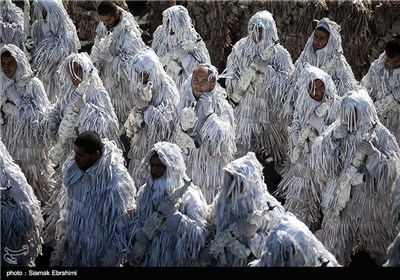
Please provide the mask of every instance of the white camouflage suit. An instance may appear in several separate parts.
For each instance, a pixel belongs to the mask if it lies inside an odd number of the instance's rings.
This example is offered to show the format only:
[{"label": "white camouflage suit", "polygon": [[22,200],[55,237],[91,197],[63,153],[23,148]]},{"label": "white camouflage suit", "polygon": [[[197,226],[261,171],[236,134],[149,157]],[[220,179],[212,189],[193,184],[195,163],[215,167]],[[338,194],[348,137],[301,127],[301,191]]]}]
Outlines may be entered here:
[{"label": "white camouflage suit", "polygon": [[28,182],[32,187],[38,199],[43,203],[47,202],[54,190],[55,186],[55,181],[51,178],[54,172],[47,151],[49,147],[44,135],[44,130],[47,110],[49,106],[49,102],[42,82],[35,76],[23,51],[12,43],[4,46],[0,49],[0,55],[8,50],[15,59],[17,64],[17,69],[15,74],[11,79],[7,78],[2,69],[0,72],[0,136],[4,144],[16,163],[20,166],[25,175]]},{"label": "white camouflage suit", "polygon": [[284,208],[277,199],[270,194],[264,181],[264,177],[262,171],[263,168],[253,152],[248,152],[247,155],[232,161],[224,167],[222,176],[224,181],[213,203],[210,208],[210,220],[215,226],[215,235],[208,245],[209,251],[216,259],[215,266],[222,267],[245,267],[250,262],[261,257],[266,247],[266,242],[272,222],[285,212]]},{"label": "white camouflage suit", "polygon": [[[366,75],[361,79],[361,84],[367,88],[369,94],[374,102],[380,120],[391,132],[396,138],[398,143],[400,143],[400,68],[392,69],[387,66],[387,61],[385,52],[384,52],[374,61],[373,61]],[[380,103],[388,103],[388,105],[384,107],[380,106]]]},{"label": "white camouflage suit", "polygon": [[[314,232],[319,228],[322,219],[321,212],[321,194],[323,190],[322,182],[318,182],[309,162],[311,147],[315,138],[322,134],[325,128],[333,122],[336,118],[340,98],[337,94],[336,88],[331,77],[324,71],[316,67],[307,64],[303,69],[296,86],[300,92],[295,105],[294,117],[292,121],[291,134],[289,141],[288,159],[282,171],[282,179],[278,185],[278,191],[285,199],[284,207],[288,211],[292,212],[297,218],[303,222]],[[309,86],[313,87],[317,79],[323,82],[325,90],[321,101],[314,100],[310,95],[309,90]]]},{"label": "white camouflage suit", "polygon": [[43,227],[44,223],[41,211],[40,202],[34,193],[32,188],[28,183],[25,176],[18,165],[14,162],[0,138],[0,180],[1,202],[1,267],[17,266],[22,267],[35,266],[35,259],[42,253],[43,233]]},{"label": "white camouflage suit", "polygon": [[361,87],[356,91],[352,91],[342,99],[337,120],[325,130],[323,134],[314,141],[311,154],[311,167],[319,171],[314,173],[326,182],[322,195],[323,220],[322,225],[321,240],[327,249],[334,254],[341,265],[347,266],[355,249],[367,252],[372,259],[380,266],[387,260],[386,249],[395,238],[395,226],[392,222],[391,215],[394,188],[399,175],[400,150],[395,138],[379,120],[374,105],[365,88]]},{"label": "white camouflage suit", "polygon": [[289,128],[282,120],[280,115],[282,111],[284,96],[286,92],[286,85],[293,70],[292,60],[289,53],[279,42],[276,24],[271,13],[267,11],[260,11],[253,15],[248,22],[248,35],[240,40],[234,45],[231,53],[227,59],[227,67],[224,71],[227,76],[226,83],[226,91],[230,100],[236,105],[234,109],[235,120],[237,121],[236,128],[237,157],[244,156],[249,150],[257,153],[264,149],[267,155],[271,156],[276,165],[281,165],[286,155]]},{"label": "white camouflage suit", "polygon": [[[38,76],[42,81],[45,87],[48,98],[51,103],[55,102],[60,94],[60,87],[59,83],[60,79],[57,72],[60,63],[70,54],[78,51],[81,47],[76,28],[72,20],[65,9],[61,0],[33,0],[33,15],[30,35],[33,41],[33,48],[30,53],[31,57],[32,68],[38,71]],[[46,10],[47,14],[46,19],[43,18],[42,10]]]},{"label": "white camouflage suit", "polygon": [[[179,147],[175,144],[168,142],[158,142],[148,153],[145,159],[147,170],[147,183],[140,187],[136,198],[138,210],[130,231],[132,255],[140,256],[135,259],[130,258],[131,264],[135,266],[150,267],[189,267],[197,265],[199,252],[204,247],[208,233],[207,222],[207,204],[200,189],[192,183],[177,196],[177,201],[171,202],[169,196],[176,193],[178,189],[184,185],[184,180],[187,180],[186,167]],[[150,159],[156,152],[159,159],[166,169],[160,178],[153,179],[150,170]],[[161,204],[165,205],[167,201],[171,208],[170,214],[166,215],[164,210],[160,212]],[[145,237],[141,239],[137,236],[145,232]],[[135,248],[142,248],[141,255]],[[142,243],[144,238],[146,242]]]},{"label": "white camouflage suit", "polygon": [[[192,86],[192,75],[190,75],[185,82],[182,88],[181,95],[181,99],[177,106],[177,123],[174,134],[173,139],[182,149],[186,155],[185,159],[188,169],[188,175],[193,178],[195,184],[200,187],[208,203],[211,203],[214,199],[223,180],[220,175],[222,168],[234,158],[236,152],[235,133],[235,125],[233,109],[226,99],[226,91],[217,81],[215,86],[211,91],[202,93],[199,100],[195,99]],[[184,132],[182,122],[189,121],[184,111],[192,109],[196,120],[191,125],[187,125],[188,129]],[[210,65],[202,64],[198,67],[205,67],[209,69],[209,79],[213,79],[218,80],[218,73],[216,68]],[[191,145],[187,145],[181,137],[189,138]]]},{"label": "white camouflage suit", "polygon": [[[124,124],[128,138],[130,138],[130,148],[127,156],[130,159],[128,169],[137,186],[139,187],[146,182],[146,175],[141,164],[148,151],[156,142],[163,141],[169,141],[172,135],[176,118],[176,105],[179,99],[179,93],[173,80],[166,73],[158,57],[151,48],[147,48],[140,51],[131,62],[132,68],[131,76],[132,84],[131,94],[135,105],[131,108],[131,112],[127,118]],[[143,74],[148,74],[148,81],[144,80]]]},{"label": "white camouflage suit", "polygon": [[[106,89],[109,93],[119,121],[121,129],[124,123],[127,119],[131,109],[136,105],[130,90],[131,76],[131,60],[145,45],[141,37],[141,31],[132,14],[118,7],[120,14],[120,22],[112,28],[108,29],[103,22],[99,23],[96,29],[96,35],[90,56],[94,64],[99,71],[100,76]],[[112,61],[103,60],[100,56],[103,52],[110,52]]]},{"label": "white camouflage suit", "polygon": [[327,18],[323,18],[317,22],[316,28],[322,27],[329,32],[329,36],[327,44],[322,49],[314,50],[313,46],[313,42],[315,34],[315,29],[308,39],[302,52],[294,64],[295,68],[292,76],[288,94],[285,103],[285,117],[289,120],[291,120],[293,116],[294,104],[296,101],[298,94],[297,89],[295,86],[303,68],[306,62],[311,65],[321,69],[330,75],[334,82],[339,96],[344,96],[348,91],[355,90],[358,84],[353,72],[343,53],[341,34],[340,33],[341,27],[335,22]]},{"label": "white camouflage suit", "polygon": [[188,11],[183,5],[175,5],[163,11],[162,25],[158,26],[153,35],[152,47],[159,57],[168,75],[170,75],[176,83],[178,90],[180,90],[184,82],[198,64],[205,63],[211,63],[209,53],[205,44],[193,25],[192,20],[189,15]]}]

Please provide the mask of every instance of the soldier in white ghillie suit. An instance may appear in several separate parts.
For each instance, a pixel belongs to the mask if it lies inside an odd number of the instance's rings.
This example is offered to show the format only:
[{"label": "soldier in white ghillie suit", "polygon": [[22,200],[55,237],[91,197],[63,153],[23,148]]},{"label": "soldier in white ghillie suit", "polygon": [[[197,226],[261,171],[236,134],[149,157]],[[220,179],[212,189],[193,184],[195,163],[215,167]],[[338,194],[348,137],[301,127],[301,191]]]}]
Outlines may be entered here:
[{"label": "soldier in white ghillie suit", "polygon": [[[73,149],[73,142],[79,133],[88,130],[93,130],[97,132],[101,138],[107,138],[116,142],[119,148],[123,147],[118,135],[119,127],[118,120],[113,107],[108,93],[104,87],[97,70],[92,63],[87,53],[72,53],[60,65],[59,69],[60,77],[61,94],[56,102],[49,110],[46,128],[46,134],[52,147],[49,151],[49,156],[54,166],[61,166],[69,154]],[[54,244],[54,238],[55,222],[57,221],[59,213],[57,196],[61,185],[61,168],[57,168],[54,178],[58,179],[58,188],[52,198],[43,210],[46,215],[47,215],[45,237],[46,244]]]},{"label": "soldier in white ghillie suit", "polygon": [[348,91],[355,90],[358,83],[354,76],[353,72],[343,53],[342,45],[342,41],[340,33],[341,27],[335,22],[327,18],[323,18],[317,22],[316,27],[306,43],[304,49],[298,58],[295,63],[295,70],[291,79],[291,83],[285,104],[285,116],[290,122],[293,117],[294,104],[295,104],[298,94],[298,90],[295,86],[304,66],[306,62],[313,66],[320,68],[331,76],[337,89],[338,95],[341,96],[345,95]]},{"label": "soldier in white ghillie suit", "polygon": [[[398,36],[387,42],[385,50],[375,61],[373,61],[366,75],[361,79],[361,84],[367,88],[368,92],[374,103],[379,118],[382,123],[396,138],[398,144],[400,145],[400,36]],[[398,224],[398,229],[400,229],[400,178],[399,178],[394,196],[394,202],[392,208],[391,218],[394,224]],[[399,260],[396,264],[400,265]],[[391,249],[392,252],[397,249]]]},{"label": "soldier in white ghillie suit", "polygon": [[140,187],[137,196],[137,215],[131,229],[131,251],[129,258],[131,265],[149,267],[191,267],[196,265],[200,250],[204,247],[208,233],[207,216],[207,204],[200,189],[192,183],[186,174],[186,167],[179,147],[175,144],[167,142],[158,142],[148,153],[145,159],[147,180],[146,184]]},{"label": "soldier in white ghillie suit", "polygon": [[24,12],[10,0],[0,0],[0,48],[5,44],[13,44],[23,49],[24,29]]},{"label": "soldier in white ghillie suit", "polygon": [[1,203],[1,267],[8,267],[12,266],[21,267],[35,266],[35,260],[42,252],[43,219],[40,206],[40,202],[35,195],[32,188],[28,183],[25,176],[18,165],[14,161],[0,138],[0,181]]},{"label": "soldier in white ghillie suit", "polygon": [[77,52],[81,48],[80,43],[75,26],[64,7],[61,0],[33,0],[33,22],[31,28],[31,37],[33,41],[33,46],[30,52],[31,58],[32,68],[38,71],[38,76],[42,81],[45,87],[48,98],[52,104],[55,102],[60,94],[60,88],[59,83],[60,79],[57,73],[58,66],[70,53]]},{"label": "soldier in white ghillie suit", "polygon": [[134,97],[130,90],[131,76],[131,60],[139,51],[145,47],[145,43],[142,40],[139,26],[130,12],[124,10],[111,1],[103,1],[98,6],[97,10],[101,22],[97,26],[95,39],[90,56],[94,64],[99,71],[101,78],[106,89],[109,93],[117,115],[122,133],[123,124],[127,119],[131,109],[135,106]]},{"label": "soldier in white ghillie suit", "polygon": [[152,47],[159,57],[168,75],[170,75],[176,83],[179,91],[184,82],[198,64],[203,63],[211,63],[209,53],[205,44],[201,37],[195,29],[187,9],[181,5],[175,5],[163,11],[162,25],[158,26],[153,35]]},{"label": "soldier in white ghillie suit", "polygon": [[130,82],[132,97],[135,105],[131,108],[131,112],[127,118],[124,126],[127,136],[130,140],[130,149],[128,153],[129,164],[128,169],[137,186],[140,186],[146,182],[146,176],[143,171],[141,162],[149,150],[156,142],[163,141],[169,141],[173,132],[176,118],[176,105],[179,99],[179,93],[175,83],[169,75],[164,70],[159,58],[152,49],[149,47],[140,51],[131,62],[132,69]]},{"label": "soldier in white ghillie suit", "polygon": [[220,174],[223,167],[233,159],[236,152],[235,133],[235,124],[233,110],[231,106],[226,99],[226,93],[224,88],[217,82],[218,78],[218,71],[214,66],[206,64],[200,64],[187,79],[182,88],[181,99],[177,106],[177,111],[178,117],[173,138],[186,156],[185,159],[188,170],[188,175],[193,178],[194,183],[201,189],[206,199],[207,203],[211,203],[214,199],[222,182]]},{"label": "soldier in white ghillie suit", "polygon": [[97,70],[92,63],[88,54],[84,53],[72,53],[62,61],[58,70],[60,78],[61,94],[55,104],[50,108],[47,123],[48,129],[47,133],[49,138],[54,141],[55,146],[49,153],[54,165],[62,165],[67,156],[73,150],[73,142],[77,135],[86,130],[93,130],[97,132],[101,138],[107,138],[114,141],[122,148],[118,135],[119,127],[118,120],[110,99],[109,94],[104,87]]},{"label": "soldier in white ghillie suit", "polygon": [[21,168],[25,175],[28,182],[34,190],[35,194],[40,201],[44,204],[48,200],[54,190],[54,182],[51,178],[54,172],[50,160],[47,155],[48,145],[43,137],[44,133],[44,122],[49,103],[45,90],[41,81],[35,76],[23,51],[12,43],[4,46],[0,49],[1,62],[0,81],[0,136],[14,160]]},{"label": "soldier in white ghillie suit", "polygon": [[133,87],[131,90],[135,106],[134,105],[124,125],[126,130],[127,137],[130,138],[130,150],[128,151],[129,165],[128,169],[137,186],[139,187],[146,182],[146,175],[142,168],[141,162],[146,155],[148,151],[156,142],[163,141],[168,141],[171,137],[173,132],[176,119],[176,105],[179,100],[179,93],[174,82],[171,77],[166,74],[158,57],[151,48],[146,48],[139,52],[135,58],[131,61],[131,79]]},{"label": "soldier in white ghillie suit", "polygon": [[271,223],[285,212],[283,206],[270,194],[264,181],[263,168],[253,152],[248,152],[248,154],[231,162],[224,167],[222,176],[224,181],[215,200],[211,206],[210,213],[210,220],[215,224],[215,236],[210,242],[208,246],[209,253],[216,259],[213,265],[221,267],[245,267],[250,262],[261,257],[266,247],[266,242]]},{"label": "soldier in white ghillie suit", "polygon": [[386,49],[371,65],[367,74],[362,78],[361,82],[367,89],[369,94],[374,102],[380,121],[393,133],[396,138],[399,145],[400,145],[400,36],[386,43]]},{"label": "soldier in white ghillie suit", "polygon": [[286,85],[293,70],[292,60],[289,53],[279,42],[276,24],[271,13],[267,11],[260,11],[253,15],[248,22],[248,36],[241,39],[233,46],[232,52],[227,59],[227,68],[224,72],[228,77],[226,81],[226,91],[231,102],[236,105],[234,112],[237,124],[236,129],[237,157],[244,156],[249,150],[258,153],[264,150],[267,156],[271,157],[277,166],[281,165],[286,155],[289,128],[282,120],[280,115],[283,107],[283,102],[286,91]]},{"label": "soldier in white ghillie suit", "polygon": [[314,140],[317,136],[321,135],[325,128],[332,123],[336,118],[340,98],[337,94],[336,88],[331,77],[324,71],[316,67],[306,64],[302,72],[296,85],[298,89],[299,95],[296,101],[294,115],[289,143],[288,159],[282,172],[282,179],[278,185],[278,191],[285,200],[284,206],[286,210],[292,212],[296,217],[307,225],[313,233],[320,227],[322,218],[321,207],[321,201],[322,183],[317,181],[314,174],[315,170],[311,169],[309,161],[311,149]]},{"label": "soldier in white ghillie suit", "polygon": [[395,237],[395,226],[391,221],[391,209],[393,202],[392,195],[399,176],[400,160],[400,150],[395,138],[379,120],[374,105],[365,88],[360,87],[357,91],[352,91],[342,99],[337,120],[319,137],[315,139],[311,153],[311,166],[316,170],[315,175],[320,177],[326,183],[322,197],[323,218],[322,231],[318,234],[322,242],[329,251],[333,253],[339,262],[346,267],[349,263],[352,255],[358,250],[366,252],[380,267],[387,259],[386,250]]},{"label": "soldier in white ghillie suit", "polygon": [[251,267],[341,267],[334,256],[330,253],[304,223],[299,220],[290,212],[287,212],[278,219],[272,228],[267,238],[265,251],[260,259],[255,260],[248,265]]},{"label": "soldier in white ghillie suit", "polygon": [[119,267],[125,262],[129,248],[128,243],[128,229],[136,213],[136,188],[125,166],[121,151],[114,142],[105,138],[101,139],[95,131],[84,131],[74,140],[74,150],[63,164],[63,186],[59,198],[61,213],[56,230],[57,245],[51,255],[50,266],[83,267]]}]

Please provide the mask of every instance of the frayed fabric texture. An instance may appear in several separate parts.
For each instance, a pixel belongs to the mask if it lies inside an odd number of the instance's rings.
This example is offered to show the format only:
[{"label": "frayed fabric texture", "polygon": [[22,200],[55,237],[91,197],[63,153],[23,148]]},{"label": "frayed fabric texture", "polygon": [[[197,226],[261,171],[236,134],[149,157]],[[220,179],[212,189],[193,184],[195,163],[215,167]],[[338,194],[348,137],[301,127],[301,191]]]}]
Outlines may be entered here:
[{"label": "frayed fabric texture", "polygon": [[[175,229],[170,229],[165,222],[150,242],[143,258],[134,265],[149,267],[174,267],[178,266],[183,267],[198,266],[197,260],[200,249],[204,247],[208,233],[206,225],[207,211],[207,203],[199,188],[195,185],[191,184],[178,201],[179,206],[177,211],[175,212],[178,217],[178,225]],[[170,195],[177,189],[183,185],[183,179],[187,177],[185,164],[179,148],[176,144],[165,142],[157,142],[146,156],[145,161],[147,180],[146,184],[140,187],[137,197],[138,214],[130,230],[131,242],[137,242],[134,237],[138,230],[142,228],[147,220],[158,208],[159,203],[165,196]],[[163,176],[158,179],[151,178],[149,162],[150,158],[156,151],[160,160],[167,168]]]},{"label": "frayed fabric texture", "polygon": [[126,261],[128,250],[127,230],[136,212],[136,188],[124,165],[124,161],[121,150],[117,148],[115,143],[106,139],[101,139],[105,145],[103,154],[94,165],[85,172],[80,170],[73,159],[73,152],[63,165],[63,188],[59,196],[60,208],[60,217],[58,224],[65,225],[63,237],[58,242],[50,260],[53,265],[90,267],[99,266],[111,267],[119,266]]},{"label": "frayed fabric texture", "polygon": [[43,235],[43,229],[44,223],[39,202],[32,188],[28,183],[24,174],[21,169],[13,160],[0,138],[0,176],[1,198],[1,265],[4,267],[16,266],[14,267],[30,267],[35,266],[35,259],[42,253]]}]

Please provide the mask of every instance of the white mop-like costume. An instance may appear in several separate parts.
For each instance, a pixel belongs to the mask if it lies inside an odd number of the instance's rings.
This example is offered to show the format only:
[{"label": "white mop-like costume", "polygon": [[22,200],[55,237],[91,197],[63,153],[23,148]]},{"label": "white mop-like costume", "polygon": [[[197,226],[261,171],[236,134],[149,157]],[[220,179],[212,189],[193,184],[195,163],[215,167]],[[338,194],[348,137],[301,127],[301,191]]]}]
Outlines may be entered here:
[{"label": "white mop-like costume", "polygon": [[58,238],[57,245],[51,255],[50,266],[59,265],[69,267],[112,267],[119,266],[125,262],[129,248],[127,238],[128,230],[136,211],[136,187],[125,166],[121,151],[113,141],[103,138],[104,148],[103,153],[94,165],[85,171],[80,170],[74,159],[74,151],[63,164],[63,185],[62,190],[58,198],[61,211],[59,220],[57,224],[57,231]]},{"label": "white mop-like costume", "polygon": [[[50,108],[46,126],[46,130],[47,136],[52,145],[49,151],[49,155],[54,166],[61,166],[69,154],[73,149],[73,142],[79,133],[88,130],[92,130],[97,132],[101,138],[107,138],[114,141],[122,150],[122,146],[118,135],[119,127],[118,120],[111,102],[110,96],[104,87],[97,70],[93,65],[87,53],[75,53],[68,56],[60,65],[59,70],[60,76],[61,94],[56,103]],[[54,244],[54,238],[55,224],[59,217],[58,198],[59,186],[57,190],[43,210],[47,216],[46,223],[45,239],[47,244]],[[82,67],[83,75],[81,83],[77,86],[72,83],[70,74],[76,78],[78,73],[74,73],[74,63],[78,63]],[[61,186],[61,168],[57,168],[55,176],[59,181],[57,185]]]},{"label": "white mop-like costume", "polygon": [[286,153],[289,130],[288,126],[282,122],[281,115],[286,88],[293,66],[290,54],[279,42],[276,24],[271,13],[267,11],[260,11],[253,15],[248,22],[248,36],[241,39],[232,47],[232,52],[227,59],[227,67],[224,72],[226,77],[226,90],[229,98],[236,106],[234,110],[236,126],[237,157],[244,156],[249,150],[257,153],[263,150],[279,165],[283,163]]},{"label": "white mop-like costume", "polygon": [[[157,142],[144,159],[147,167],[147,183],[140,187],[137,197],[137,203],[138,211],[130,232],[132,245],[130,263],[135,266],[154,267],[189,267],[197,265],[198,253],[205,245],[208,232],[206,219],[207,215],[207,203],[199,188],[188,180],[186,173],[186,167],[179,147],[175,144],[167,142]],[[150,159],[156,152],[159,159],[166,167],[164,174],[159,179],[153,179],[150,172]],[[166,216],[164,212],[160,212],[161,204],[165,205],[166,199],[172,209],[171,214]],[[145,237],[140,238],[141,234]]]},{"label": "white mop-like costume", "polygon": [[23,51],[13,44],[3,45],[0,51],[0,55],[8,50],[17,62],[17,69],[15,75],[10,79],[5,76],[3,70],[0,71],[0,106],[1,110],[0,125],[0,135],[7,149],[15,161],[21,168],[39,200],[43,203],[47,201],[51,195],[54,189],[54,182],[51,178],[54,172],[50,160],[47,155],[48,144],[43,136],[44,132],[44,123],[46,114],[49,104],[42,82],[35,76]]},{"label": "white mop-like costume", "polygon": [[367,88],[369,94],[374,102],[380,121],[387,127],[396,138],[398,143],[400,144],[400,68],[390,69],[386,64],[386,56],[384,52],[372,63],[366,75],[361,79],[361,84]]},{"label": "white mop-like costume", "polygon": [[13,44],[23,49],[24,29],[24,12],[10,0],[0,0],[0,48],[5,44]]},{"label": "white mop-like costume", "polygon": [[[166,73],[158,57],[151,48],[146,48],[139,52],[137,56],[131,61],[132,69],[131,76],[132,84],[131,93],[135,106],[131,108],[131,112],[124,125],[126,130],[126,134],[130,139],[130,149],[127,156],[130,160],[128,169],[137,186],[143,185],[146,181],[145,174],[141,162],[153,145],[157,142],[170,140],[174,128],[176,117],[176,105],[179,99],[179,93],[173,80]],[[144,72],[149,75],[148,83],[144,83],[143,76]],[[143,113],[141,109],[148,107]]]},{"label": "white mop-like costume", "polygon": [[248,265],[251,267],[341,267],[334,256],[330,253],[304,223],[298,220],[291,212],[287,212],[280,217],[274,225],[267,237],[265,252],[263,254],[260,259],[255,260]]},{"label": "white mop-like costume", "polygon": [[295,86],[305,64],[306,63],[321,69],[331,76],[337,89],[338,95],[341,96],[345,95],[348,91],[355,90],[358,84],[353,72],[343,53],[341,34],[340,35],[341,28],[337,23],[327,18],[320,19],[315,27],[322,27],[329,32],[329,37],[326,46],[321,49],[315,51],[313,47],[313,42],[315,29],[308,39],[302,52],[294,64],[295,70],[291,78],[291,83],[285,104],[285,116],[290,122],[293,117],[294,104],[296,101],[298,94],[298,90]]},{"label": "white mop-like costume", "polygon": [[163,11],[162,25],[158,26],[153,35],[152,48],[158,55],[168,75],[170,75],[176,83],[178,90],[180,90],[184,82],[198,64],[205,63],[210,64],[211,62],[208,50],[204,42],[193,26],[192,20],[189,15],[188,11],[183,5],[175,5]]},{"label": "white mop-like costume", "polygon": [[399,175],[400,151],[394,136],[379,121],[374,105],[365,88],[360,87],[357,91],[353,91],[342,98],[337,121],[328,127],[322,135],[316,139],[312,147],[311,158],[311,167],[319,171],[314,173],[327,183],[322,193],[322,205],[324,218],[322,224],[321,240],[327,249],[334,254],[341,265],[347,266],[353,253],[357,249],[368,253],[378,265],[382,265],[386,259],[386,249],[394,239],[395,233],[395,227],[391,222],[391,210],[395,185]]},{"label": "white mop-like costume", "polygon": [[[67,156],[73,148],[73,142],[77,135],[82,132],[88,130],[93,130],[97,132],[101,138],[107,138],[116,142],[121,149],[122,147],[118,136],[119,126],[117,117],[111,102],[110,96],[106,90],[96,68],[94,66],[87,53],[75,53],[70,55],[62,61],[58,70],[60,78],[61,94],[58,100],[50,110],[47,125],[48,129],[47,131],[49,138],[56,142],[50,153],[54,165],[62,165]],[[77,86],[72,84],[70,73],[76,78],[78,73],[74,73],[73,67],[74,63],[78,63],[82,67],[83,73],[83,77],[81,83]]]},{"label": "white mop-like costume", "polygon": [[[57,70],[60,64],[69,54],[78,52],[80,48],[80,43],[75,26],[64,7],[61,0],[33,0],[33,13],[31,31],[31,37],[33,41],[33,48],[31,51],[31,58],[32,68],[38,71],[38,76],[44,84],[49,101],[55,103],[60,93],[60,87],[59,83],[60,79],[58,75]],[[42,12],[44,8],[47,14],[46,20],[43,19]]]},{"label": "white mop-like costume", "polygon": [[[320,135],[328,125],[330,125],[335,119],[340,102],[340,98],[337,94],[336,88],[331,77],[324,71],[316,67],[307,64],[299,78],[297,85],[299,95],[296,101],[293,122],[292,120],[291,135],[289,141],[288,159],[282,172],[282,179],[278,185],[278,191],[282,197],[286,197],[284,206],[286,210],[292,212],[296,217],[307,225],[313,233],[319,228],[321,221],[321,197],[322,187],[321,182],[316,181],[315,170],[311,169],[309,161],[311,149],[314,139]],[[309,93],[309,85],[314,83],[317,79],[323,82],[325,90],[323,98],[320,102],[312,99]]]},{"label": "white mop-like costume", "polygon": [[[134,101],[134,96],[129,88],[137,84],[131,85],[132,81],[131,76],[132,67],[131,60],[141,49],[145,48],[145,43],[142,41],[140,28],[132,14],[118,7],[120,14],[120,20],[118,24],[111,29],[108,29],[103,22],[99,23],[96,29],[96,35],[90,56],[94,64],[99,71],[102,80],[105,87],[109,94],[119,121],[120,128],[122,128],[124,123],[127,119],[132,108],[136,105]],[[107,54],[108,61],[100,58]]]},{"label": "white mop-like costume", "polygon": [[219,191],[216,198],[211,207],[210,218],[215,223],[215,237],[210,241],[209,248],[209,252],[217,259],[215,266],[238,267],[245,267],[250,262],[261,257],[265,249],[267,236],[272,222],[286,211],[283,207],[268,191],[267,186],[264,181],[263,168],[253,152],[248,152],[247,155],[237,159],[224,166],[223,173],[224,182]]},{"label": "white mop-like costume", "polygon": [[[178,115],[173,138],[176,143],[181,147],[182,151],[186,156],[185,161],[188,168],[188,174],[196,185],[200,187],[208,203],[211,203],[214,199],[222,182],[220,174],[223,167],[233,159],[236,152],[235,133],[235,125],[233,109],[226,99],[226,92],[217,81],[214,88],[209,92],[203,92],[197,102],[194,96],[192,85],[192,73],[187,79],[182,87],[181,98],[177,106],[177,113]],[[218,80],[218,70],[213,66],[209,65],[209,80],[213,79]]]},{"label": "white mop-like costume", "polygon": [[35,266],[35,260],[42,252],[43,219],[40,206],[40,202],[34,193],[32,188],[28,183],[25,176],[18,165],[14,161],[0,138],[0,174],[1,208],[1,267],[8,267],[13,266],[26,267]]}]

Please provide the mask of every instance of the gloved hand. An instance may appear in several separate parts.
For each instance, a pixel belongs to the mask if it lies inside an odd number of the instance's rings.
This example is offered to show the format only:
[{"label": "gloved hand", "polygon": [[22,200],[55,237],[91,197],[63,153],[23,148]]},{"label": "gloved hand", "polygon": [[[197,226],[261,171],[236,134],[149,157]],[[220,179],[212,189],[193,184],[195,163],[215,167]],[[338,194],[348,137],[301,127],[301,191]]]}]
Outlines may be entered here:
[{"label": "gloved hand", "polygon": [[45,36],[46,36],[51,33],[50,23],[48,21],[44,21],[42,24],[42,31],[44,35]]},{"label": "gloved hand", "polygon": [[25,42],[25,45],[26,49],[30,52],[34,47],[34,43],[31,37],[28,37]]},{"label": "gloved hand", "polygon": [[146,245],[150,243],[150,239],[146,236],[142,229],[140,229],[135,235],[135,237],[136,241],[144,245]]},{"label": "gloved hand", "polygon": [[314,114],[308,119],[307,123],[319,131],[321,127],[324,122],[324,118],[322,117],[323,118],[318,117]]},{"label": "gloved hand", "polygon": [[80,94],[80,95],[84,95],[89,87],[92,74],[93,69],[86,75],[85,79],[81,82],[79,84],[76,90],[76,92]]},{"label": "gloved hand", "polygon": [[185,41],[181,43],[182,48],[187,51],[191,51],[195,49],[197,44],[197,42],[196,41],[192,41],[188,40],[189,41]]},{"label": "gloved hand", "polygon": [[164,225],[165,225],[167,230],[173,233],[177,233],[178,231],[179,225],[183,216],[181,213],[177,212],[176,213],[170,216],[165,220]]},{"label": "gloved hand", "polygon": [[201,106],[204,118],[214,113],[213,108],[213,104],[211,95],[205,93],[201,95],[199,102],[201,102]]},{"label": "gloved hand", "polygon": [[111,62],[112,62],[114,58],[112,54],[108,51],[105,52],[101,53],[100,52],[99,56],[101,59],[106,61],[110,63]]},{"label": "gloved hand", "polygon": [[160,211],[163,215],[163,216],[167,218],[171,216],[177,211],[178,207],[178,205],[177,204],[173,204],[170,200],[169,197],[165,197],[161,199],[159,204],[158,207],[158,211]]},{"label": "gloved hand", "polygon": [[7,98],[11,101],[18,107],[21,101],[22,93],[17,90],[15,86],[11,85],[6,91]]},{"label": "gloved hand", "polygon": [[347,124],[341,124],[333,130],[332,133],[333,138],[340,139],[345,137],[348,133],[348,129]]},{"label": "gloved hand", "polygon": [[247,220],[247,217],[243,217],[236,221],[237,227],[237,229],[240,234],[247,238],[250,238],[254,236],[257,230],[257,225],[249,223]]},{"label": "gloved hand", "polygon": [[189,107],[185,107],[182,112],[181,127],[183,131],[187,131],[188,129],[192,128],[197,120],[197,118],[195,110],[194,103],[191,103],[193,104]]},{"label": "gloved hand", "polygon": [[371,142],[371,141],[362,140],[359,147],[359,151],[368,156],[370,156],[376,152],[377,150]]},{"label": "gloved hand", "polygon": [[12,102],[8,102],[6,103],[1,107],[1,111],[5,114],[7,115],[11,115],[13,116],[17,114],[19,110],[18,109]]},{"label": "gloved hand", "polygon": [[74,92],[71,97],[70,105],[74,107],[74,108],[81,109],[86,105],[86,102],[84,96],[76,92]]}]

